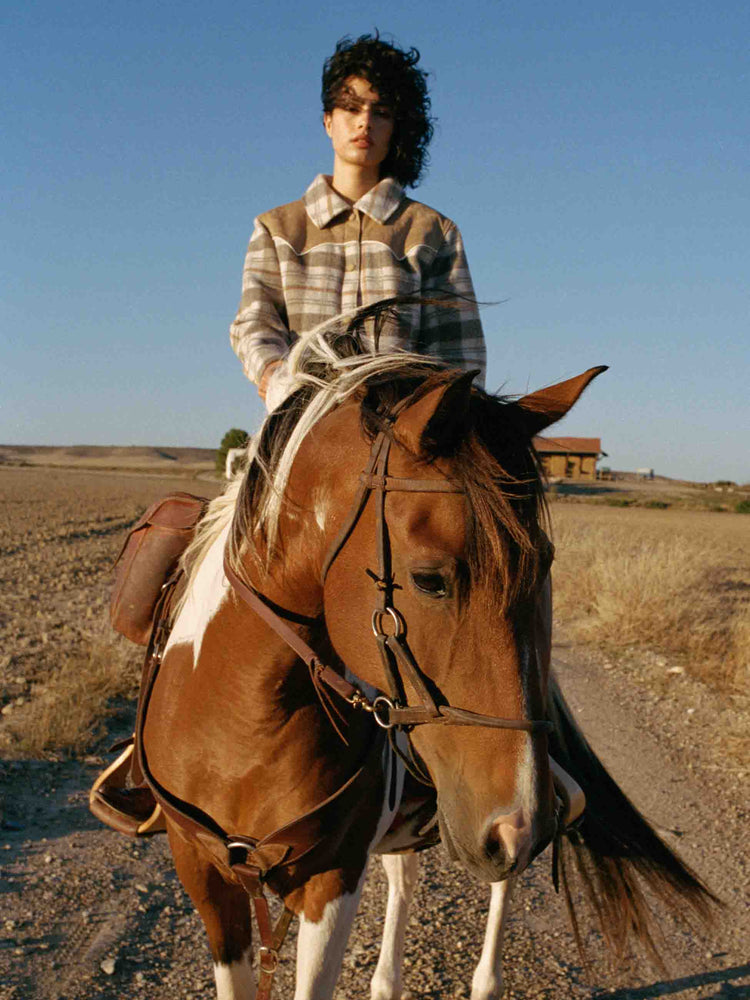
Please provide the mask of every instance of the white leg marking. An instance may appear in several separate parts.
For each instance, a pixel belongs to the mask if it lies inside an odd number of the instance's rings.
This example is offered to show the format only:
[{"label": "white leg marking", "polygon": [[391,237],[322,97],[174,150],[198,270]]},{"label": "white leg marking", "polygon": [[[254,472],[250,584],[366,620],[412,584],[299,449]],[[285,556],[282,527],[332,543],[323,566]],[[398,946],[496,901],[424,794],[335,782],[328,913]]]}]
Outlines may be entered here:
[{"label": "white leg marking", "polygon": [[388,879],[388,900],[379,960],[371,982],[371,1000],[400,1000],[402,993],[402,972],[405,936],[410,906],[414,893],[418,872],[418,859],[416,854],[383,855],[381,859]]},{"label": "white leg marking", "polygon": [[197,666],[203,635],[208,624],[219,609],[229,590],[229,585],[223,570],[223,554],[230,526],[228,525],[210,548],[193,579],[187,598],[172,630],[167,646],[167,651],[172,645],[188,642],[193,643],[194,666]]},{"label": "white leg marking", "polygon": [[364,882],[364,871],[355,892],[351,894],[346,894],[326,904],[321,921],[313,923],[301,916],[298,937],[295,1000],[330,1000],[340,973],[341,965]]},{"label": "white leg marking", "polygon": [[240,961],[229,964],[218,963],[214,964],[214,972],[217,994],[217,1000],[254,1000],[256,993],[256,986],[254,974],[252,968],[252,953],[249,949]]},{"label": "white leg marking", "polygon": [[[338,979],[352,924],[358,907],[366,872],[363,872],[356,889],[352,894],[346,894],[326,904],[321,921],[313,923],[305,919],[304,915],[300,916],[297,952],[296,986],[294,1000],[331,1000]],[[381,814],[373,837],[368,850],[381,841],[391,824],[403,791],[404,775],[403,764],[391,751],[386,741],[383,753],[383,760],[385,792]],[[390,807],[389,796],[392,780],[394,784],[394,805]]]},{"label": "white leg marking", "polygon": [[511,896],[515,880],[510,878],[503,882],[491,883],[491,898],[482,953],[472,979],[471,1000],[499,1000],[503,991],[502,964],[502,950],[505,925]]}]

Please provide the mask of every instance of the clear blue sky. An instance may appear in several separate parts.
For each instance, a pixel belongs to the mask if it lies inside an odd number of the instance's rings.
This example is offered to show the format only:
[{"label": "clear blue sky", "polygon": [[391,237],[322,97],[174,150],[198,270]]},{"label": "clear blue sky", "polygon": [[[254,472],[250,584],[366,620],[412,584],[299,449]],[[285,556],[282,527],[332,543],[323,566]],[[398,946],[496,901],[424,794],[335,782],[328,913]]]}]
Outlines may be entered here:
[{"label": "clear blue sky", "polygon": [[433,111],[439,119],[429,175],[414,195],[456,220],[462,230],[479,298],[505,302],[484,310],[491,387],[525,392],[603,362],[611,366],[557,430],[568,435],[601,436],[611,466],[625,470],[647,465],[675,478],[750,480],[750,120],[750,4],[745,0],[587,0],[566,4],[540,0],[324,5],[288,0],[264,4],[231,0],[121,3],[6,0],[0,14],[1,170],[0,443],[216,445],[229,426],[257,427],[262,409],[229,346],[227,331],[239,298],[242,261],[255,214],[299,196],[316,172],[331,170],[331,152],[320,122],[319,68],[339,36],[379,29],[419,48],[432,78]]}]

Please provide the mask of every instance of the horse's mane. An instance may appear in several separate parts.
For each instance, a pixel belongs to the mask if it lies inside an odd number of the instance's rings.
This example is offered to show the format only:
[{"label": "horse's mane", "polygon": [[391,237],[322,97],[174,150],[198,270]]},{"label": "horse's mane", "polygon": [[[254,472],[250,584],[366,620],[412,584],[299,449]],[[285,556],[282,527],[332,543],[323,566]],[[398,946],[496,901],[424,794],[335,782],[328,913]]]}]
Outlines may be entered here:
[{"label": "horse's mane", "polygon": [[[333,409],[351,400],[359,403],[364,435],[373,440],[396,404],[410,397],[416,399],[456,377],[456,369],[437,359],[403,351],[381,354],[376,351],[383,323],[398,320],[398,307],[406,301],[402,296],[326,322],[298,339],[287,359],[287,369],[299,387],[268,417],[250,443],[247,470],[230,482],[224,493],[212,502],[195,538],[184,557],[184,565],[193,573],[212,544],[231,525],[228,535],[229,561],[238,574],[244,576],[243,559],[249,554],[259,566],[267,566],[277,550],[280,518],[292,465],[301,445],[314,426]],[[449,457],[451,476],[465,491],[472,515],[469,536],[469,571],[471,579],[490,583],[501,591],[504,605],[529,591],[538,575],[541,528],[545,507],[536,455],[509,399],[493,396],[474,386],[464,435],[448,456],[439,454],[439,444],[426,460]]]}]

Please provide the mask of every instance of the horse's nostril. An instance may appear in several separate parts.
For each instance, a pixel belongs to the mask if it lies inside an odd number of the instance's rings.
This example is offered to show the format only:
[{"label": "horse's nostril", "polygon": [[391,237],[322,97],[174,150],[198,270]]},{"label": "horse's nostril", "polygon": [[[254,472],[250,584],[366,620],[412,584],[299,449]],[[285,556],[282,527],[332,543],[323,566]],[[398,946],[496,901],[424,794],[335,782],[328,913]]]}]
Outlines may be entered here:
[{"label": "horse's nostril", "polygon": [[504,860],[504,849],[494,824],[486,837],[485,846],[485,850],[489,859],[496,863],[499,863]]},{"label": "horse's nostril", "polygon": [[525,864],[530,848],[532,836],[531,824],[527,822],[523,809],[518,809],[495,820],[491,825],[485,841],[485,848],[489,857],[496,861],[503,859],[509,863],[518,866]]}]

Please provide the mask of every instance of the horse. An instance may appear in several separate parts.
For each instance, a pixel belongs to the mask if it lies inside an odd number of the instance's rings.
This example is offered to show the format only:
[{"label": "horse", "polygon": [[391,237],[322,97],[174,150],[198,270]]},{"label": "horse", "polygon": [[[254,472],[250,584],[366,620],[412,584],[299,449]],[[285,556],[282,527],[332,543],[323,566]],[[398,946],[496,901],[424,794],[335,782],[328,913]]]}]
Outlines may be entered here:
[{"label": "horse", "polygon": [[[569,841],[610,943],[619,949],[630,932],[649,945],[651,936],[638,874],[676,911],[687,904],[703,916],[711,894],[655,835],[605,772],[576,728],[549,671],[549,571],[553,550],[545,531],[542,483],[531,439],[566,413],[603,366],[521,398],[495,398],[472,384],[472,376],[418,355],[363,353],[358,332],[352,324],[301,338],[289,362],[302,386],[268,418],[252,445],[248,469],[212,504],[185,559],[188,580],[169,631],[156,629],[137,729],[138,763],[163,810],[176,871],[207,928],[219,1000],[267,998],[283,935],[293,915],[299,918],[295,1000],[332,998],[371,853],[383,853],[391,885],[384,946],[371,989],[378,1000],[399,998],[405,912],[415,872],[413,850],[442,840],[452,858],[493,889],[487,937],[472,989],[473,1000],[500,996],[502,929],[512,880],[553,840],[571,909],[570,865],[563,862],[561,801],[555,790],[550,755],[582,784],[590,805]],[[260,936],[256,987],[249,895]],[[282,917],[272,925],[267,894],[283,900]]]}]

